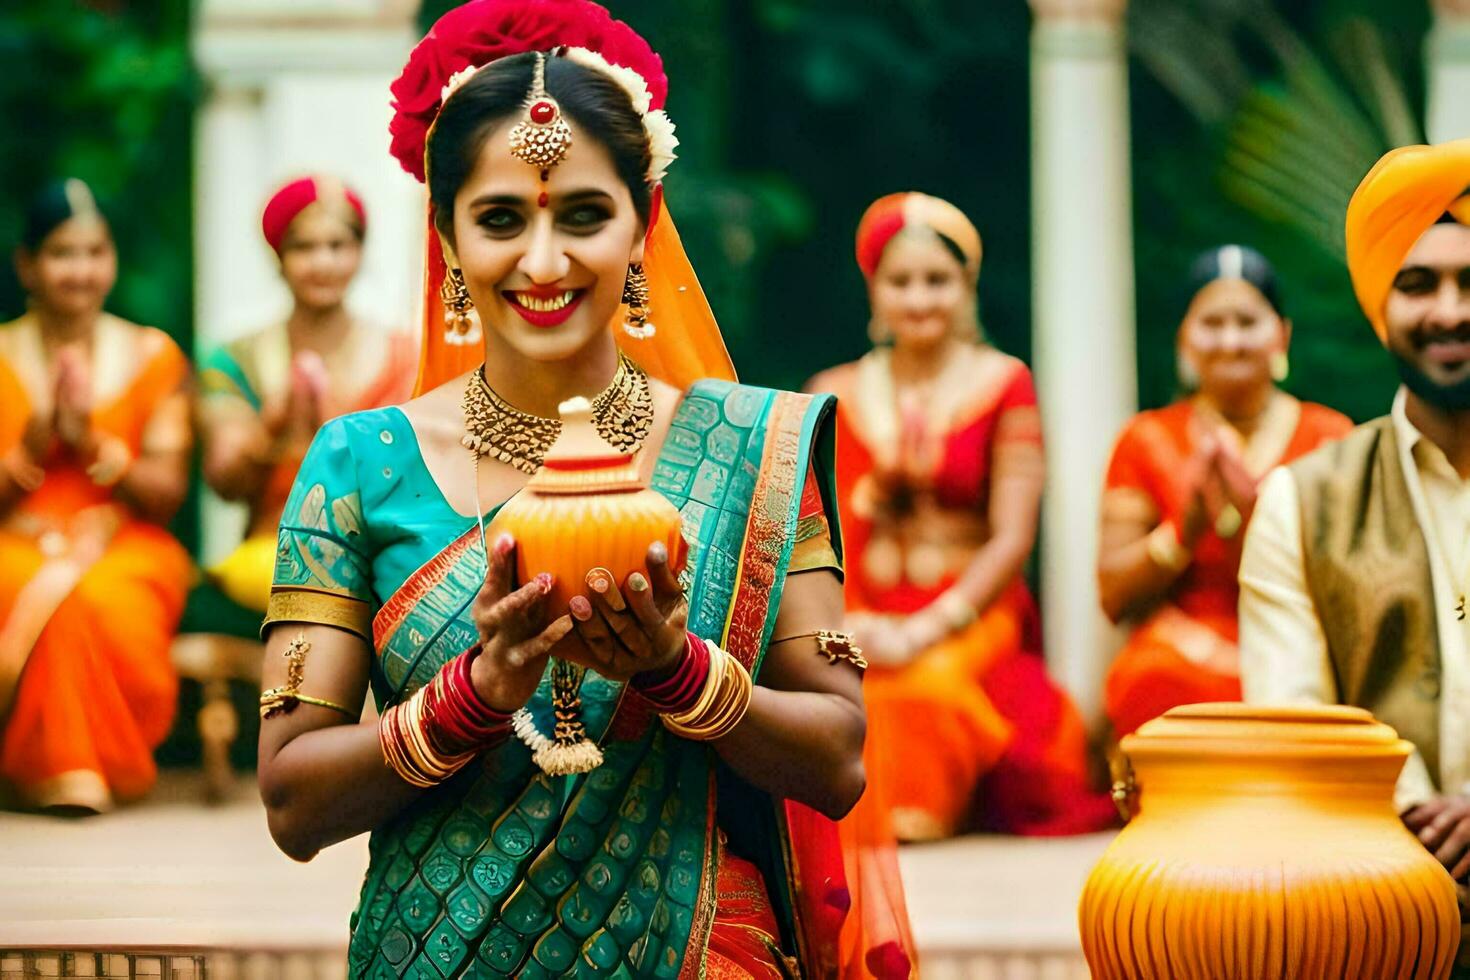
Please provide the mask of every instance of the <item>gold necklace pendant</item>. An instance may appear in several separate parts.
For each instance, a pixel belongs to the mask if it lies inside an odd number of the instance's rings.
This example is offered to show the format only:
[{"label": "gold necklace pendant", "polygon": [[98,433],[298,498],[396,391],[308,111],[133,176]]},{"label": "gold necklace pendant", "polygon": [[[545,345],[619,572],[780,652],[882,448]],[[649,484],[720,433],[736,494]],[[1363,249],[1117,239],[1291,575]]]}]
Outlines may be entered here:
[{"label": "gold necklace pendant", "polygon": [[[549,449],[561,432],[562,424],[559,418],[546,418],[521,411],[508,403],[489,386],[481,368],[470,376],[462,401],[466,430],[460,443],[478,456],[492,456],[526,474],[534,474],[541,466]],[[592,421],[600,437],[621,453],[630,454],[639,448],[650,430],[654,418],[651,389],[645,371],[621,353],[618,368],[611,383],[592,400]]]}]

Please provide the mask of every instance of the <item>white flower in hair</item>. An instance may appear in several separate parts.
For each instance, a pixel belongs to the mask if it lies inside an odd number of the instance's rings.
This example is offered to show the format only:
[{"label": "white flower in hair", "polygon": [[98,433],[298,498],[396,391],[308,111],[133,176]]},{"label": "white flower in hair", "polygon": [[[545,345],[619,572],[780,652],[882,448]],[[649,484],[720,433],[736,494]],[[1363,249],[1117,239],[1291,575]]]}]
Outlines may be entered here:
[{"label": "white flower in hair", "polygon": [[470,79],[482,66],[470,65],[451,75],[442,88],[440,98],[440,106],[446,103],[450,96],[470,80]]},{"label": "white flower in hair", "polygon": [[562,56],[611,79],[628,94],[633,108],[641,117],[650,150],[650,165],[647,179],[650,184],[658,184],[665,178],[669,166],[676,158],[675,148],[679,145],[673,122],[663,110],[651,111],[652,96],[645,79],[634,70],[612,64],[599,53],[586,48],[570,47],[563,50]]},{"label": "white flower in hair", "polygon": [[621,66],[613,65],[599,53],[583,47],[567,47],[562,56],[611,78],[617,85],[627,93],[636,112],[645,116],[651,108],[652,97],[645,79],[634,70]]},{"label": "white flower in hair", "polygon": [[651,185],[661,183],[666,175],[669,166],[677,157],[675,150],[680,143],[676,136],[674,123],[663,110],[648,113],[643,116],[644,126],[649,138],[651,159],[648,178]]}]

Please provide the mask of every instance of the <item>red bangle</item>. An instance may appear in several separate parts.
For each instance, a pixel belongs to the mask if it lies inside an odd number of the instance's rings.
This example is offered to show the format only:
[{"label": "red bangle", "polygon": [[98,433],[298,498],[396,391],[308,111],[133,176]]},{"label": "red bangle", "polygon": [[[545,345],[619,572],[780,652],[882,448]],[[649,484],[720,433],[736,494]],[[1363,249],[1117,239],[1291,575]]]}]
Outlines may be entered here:
[{"label": "red bangle", "polygon": [[673,674],[657,683],[647,684],[639,679],[645,675],[635,675],[633,682],[635,689],[661,713],[676,713],[689,710],[697,702],[707,680],[710,668],[710,656],[705,641],[688,631],[683,655]]},{"label": "red bangle", "polygon": [[477,646],[447,663],[431,680],[424,706],[426,728],[439,748],[450,755],[485,747],[505,737],[511,726],[511,716],[494,710],[484,703],[474,688],[471,676],[471,665],[481,649]]}]

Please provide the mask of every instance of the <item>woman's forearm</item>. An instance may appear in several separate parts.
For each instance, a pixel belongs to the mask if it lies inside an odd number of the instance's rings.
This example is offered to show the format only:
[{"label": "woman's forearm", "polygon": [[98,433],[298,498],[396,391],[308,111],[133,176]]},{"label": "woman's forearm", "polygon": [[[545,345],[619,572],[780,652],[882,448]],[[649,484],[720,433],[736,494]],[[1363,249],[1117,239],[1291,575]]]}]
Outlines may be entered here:
[{"label": "woman's forearm", "polygon": [[1105,544],[1099,560],[1099,586],[1101,603],[1110,620],[1117,623],[1138,614],[1166,596],[1187,566],[1178,567],[1162,564],[1154,557],[1148,535],[1128,543],[1109,547]]},{"label": "woman's forearm", "polygon": [[959,577],[954,588],[978,612],[983,613],[1010,583],[1020,575],[1033,543],[1033,537],[1014,534],[995,534],[981,547]]},{"label": "woman's forearm", "polygon": [[[862,706],[836,694],[805,691],[779,691],[757,685],[744,720],[728,736],[713,743],[717,752],[742,778],[775,797],[795,799],[836,820],[846,814],[861,796],[866,782],[862,759],[866,722]],[[831,669],[849,669],[840,665]]]},{"label": "woman's forearm", "polygon": [[[380,745],[377,722],[337,725],[303,732],[281,747],[261,768],[260,785],[271,834],[283,852],[297,861],[308,861],[323,848],[371,830],[388,821],[423,792],[402,779],[386,765]],[[329,710],[304,706],[297,710]]]},{"label": "woman's forearm", "polygon": [[188,483],[186,454],[170,452],[140,456],[128,469],[115,488],[115,492],[138,516],[155,524],[166,525],[174,517],[187,492]]}]

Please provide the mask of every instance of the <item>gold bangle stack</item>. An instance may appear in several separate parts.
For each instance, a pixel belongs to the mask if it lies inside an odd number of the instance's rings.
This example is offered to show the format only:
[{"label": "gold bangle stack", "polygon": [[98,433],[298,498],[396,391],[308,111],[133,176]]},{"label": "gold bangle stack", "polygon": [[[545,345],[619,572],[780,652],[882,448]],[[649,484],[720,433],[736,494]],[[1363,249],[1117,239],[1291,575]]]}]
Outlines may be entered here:
[{"label": "gold bangle stack", "polygon": [[420,788],[432,788],[451,776],[476,756],[474,751],[453,755],[445,753],[433,745],[427,733],[424,714],[427,685],[415,692],[407,701],[389,708],[381,717],[379,727],[380,744],[386,764],[406,782]]},{"label": "gold bangle stack", "polygon": [[726,736],[740,723],[749,707],[753,692],[753,682],[744,665],[715,644],[706,641],[710,659],[709,673],[697,703],[686,712],[662,715],[663,724],[676,735],[696,741],[712,741]]}]

